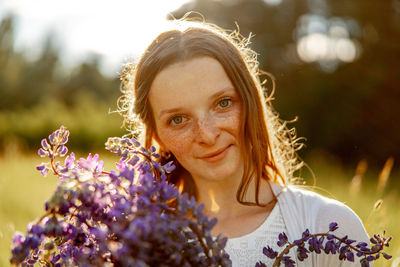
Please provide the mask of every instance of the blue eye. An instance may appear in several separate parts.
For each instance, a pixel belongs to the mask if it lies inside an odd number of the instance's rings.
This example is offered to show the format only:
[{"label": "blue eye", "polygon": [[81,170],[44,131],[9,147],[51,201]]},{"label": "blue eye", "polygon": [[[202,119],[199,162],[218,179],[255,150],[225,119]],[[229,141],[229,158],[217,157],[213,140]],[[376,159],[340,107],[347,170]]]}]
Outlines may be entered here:
[{"label": "blue eye", "polygon": [[185,118],[183,116],[177,115],[179,116],[175,116],[169,120],[169,124],[174,125],[172,126],[177,126],[181,124],[185,121]]},{"label": "blue eye", "polygon": [[230,107],[232,104],[232,99],[228,98],[225,98],[221,100],[218,103],[218,105],[219,107],[224,109]]}]

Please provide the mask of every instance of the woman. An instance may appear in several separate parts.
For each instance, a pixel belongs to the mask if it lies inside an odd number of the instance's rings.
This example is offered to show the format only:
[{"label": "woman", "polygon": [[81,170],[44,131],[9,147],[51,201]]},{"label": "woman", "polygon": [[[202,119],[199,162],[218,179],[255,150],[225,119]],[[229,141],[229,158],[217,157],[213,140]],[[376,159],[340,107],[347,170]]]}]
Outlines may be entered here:
[{"label": "woman", "polygon": [[[247,42],[236,33],[228,34],[214,25],[196,22],[178,21],[175,28],[159,35],[145,51],[137,64],[128,64],[122,76],[122,86],[121,111],[125,117],[125,123],[133,130],[138,129],[137,118],[143,123],[144,128],[141,133],[147,147],[158,145],[163,161],[173,160],[177,168],[168,179],[182,190],[196,197],[197,201],[205,203],[205,213],[219,220],[213,231],[214,236],[221,233],[229,238],[226,250],[230,255],[234,266],[253,266],[261,260],[271,266],[272,261],[262,254],[262,248],[267,245],[278,251],[283,250],[276,245],[278,233],[287,232],[289,240],[298,239],[306,228],[315,233],[327,232],[329,223],[335,221],[341,226],[336,234],[351,234],[352,239],[368,241],[368,237],[358,216],[344,204],[292,186],[293,173],[302,166],[295,153],[299,146],[296,142],[292,131],[287,129],[274,113],[261,82],[255,53],[247,47]],[[298,266],[358,266],[359,262],[352,263],[340,261],[336,255],[330,256],[314,253],[304,262],[297,261]],[[296,259],[293,249],[289,255]]]}]

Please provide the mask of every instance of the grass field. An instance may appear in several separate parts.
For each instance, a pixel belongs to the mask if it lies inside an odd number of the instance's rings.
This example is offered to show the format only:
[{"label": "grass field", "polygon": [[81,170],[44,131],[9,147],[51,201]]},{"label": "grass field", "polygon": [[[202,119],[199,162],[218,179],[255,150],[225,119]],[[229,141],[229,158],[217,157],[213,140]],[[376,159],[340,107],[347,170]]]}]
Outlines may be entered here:
[{"label": "grass field", "polygon": [[[385,172],[379,176],[379,171],[368,170],[362,162],[356,169],[344,169],[332,159],[326,156],[317,155],[307,160],[307,162],[315,173],[316,181],[315,191],[334,198],[344,202],[357,212],[363,221],[369,233],[380,233],[384,229],[394,238],[388,251],[394,258],[390,261],[379,260],[374,266],[400,266],[400,229],[398,225],[400,221],[400,197],[399,174],[392,174],[388,176],[390,166],[386,167]],[[14,152],[0,158],[0,266],[9,266],[8,260],[10,256],[10,247],[12,236],[15,231],[25,232],[27,223],[42,215],[44,209],[44,202],[49,198],[56,186],[57,178],[50,175],[44,179],[34,168],[42,160],[33,153],[25,154]],[[100,155],[109,169],[116,158],[106,151]],[[302,175],[306,178],[307,184],[312,185],[313,181],[310,174],[304,171]],[[380,198],[383,202],[379,209],[374,209],[374,205]],[[352,179],[357,171],[359,178]]]}]

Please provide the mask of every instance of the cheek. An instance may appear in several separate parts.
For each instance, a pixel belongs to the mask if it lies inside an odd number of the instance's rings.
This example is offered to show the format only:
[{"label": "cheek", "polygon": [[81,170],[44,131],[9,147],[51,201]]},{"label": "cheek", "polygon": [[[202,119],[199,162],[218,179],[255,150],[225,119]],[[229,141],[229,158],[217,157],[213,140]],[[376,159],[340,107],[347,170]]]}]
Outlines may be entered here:
[{"label": "cheek", "polygon": [[234,116],[232,116],[230,122],[236,134],[239,132],[242,121],[241,115],[241,111],[239,110],[237,110],[234,114]]},{"label": "cheek", "polygon": [[223,115],[220,119],[222,128],[226,129],[227,130],[233,135],[237,137],[239,134],[240,129],[242,124],[241,111],[240,107],[238,107],[231,112]]},{"label": "cheek", "polygon": [[190,151],[193,138],[190,133],[182,133],[175,131],[161,130],[159,134],[160,138],[160,140],[164,146],[164,150],[165,149],[172,152],[178,160],[185,157]]}]

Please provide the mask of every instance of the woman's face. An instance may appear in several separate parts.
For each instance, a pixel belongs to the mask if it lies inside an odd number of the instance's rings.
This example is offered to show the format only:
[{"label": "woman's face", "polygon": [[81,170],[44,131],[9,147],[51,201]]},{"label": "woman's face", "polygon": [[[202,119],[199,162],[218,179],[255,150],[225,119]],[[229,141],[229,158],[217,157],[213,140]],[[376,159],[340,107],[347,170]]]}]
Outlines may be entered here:
[{"label": "woman's face", "polygon": [[218,180],[223,180],[243,172],[243,161],[241,156],[239,135],[241,120],[242,103],[233,85],[219,62],[211,57],[199,57],[190,60],[170,65],[161,71],[154,80],[150,89],[149,98],[156,126],[157,139],[163,150],[172,152],[179,162],[195,179]]}]

